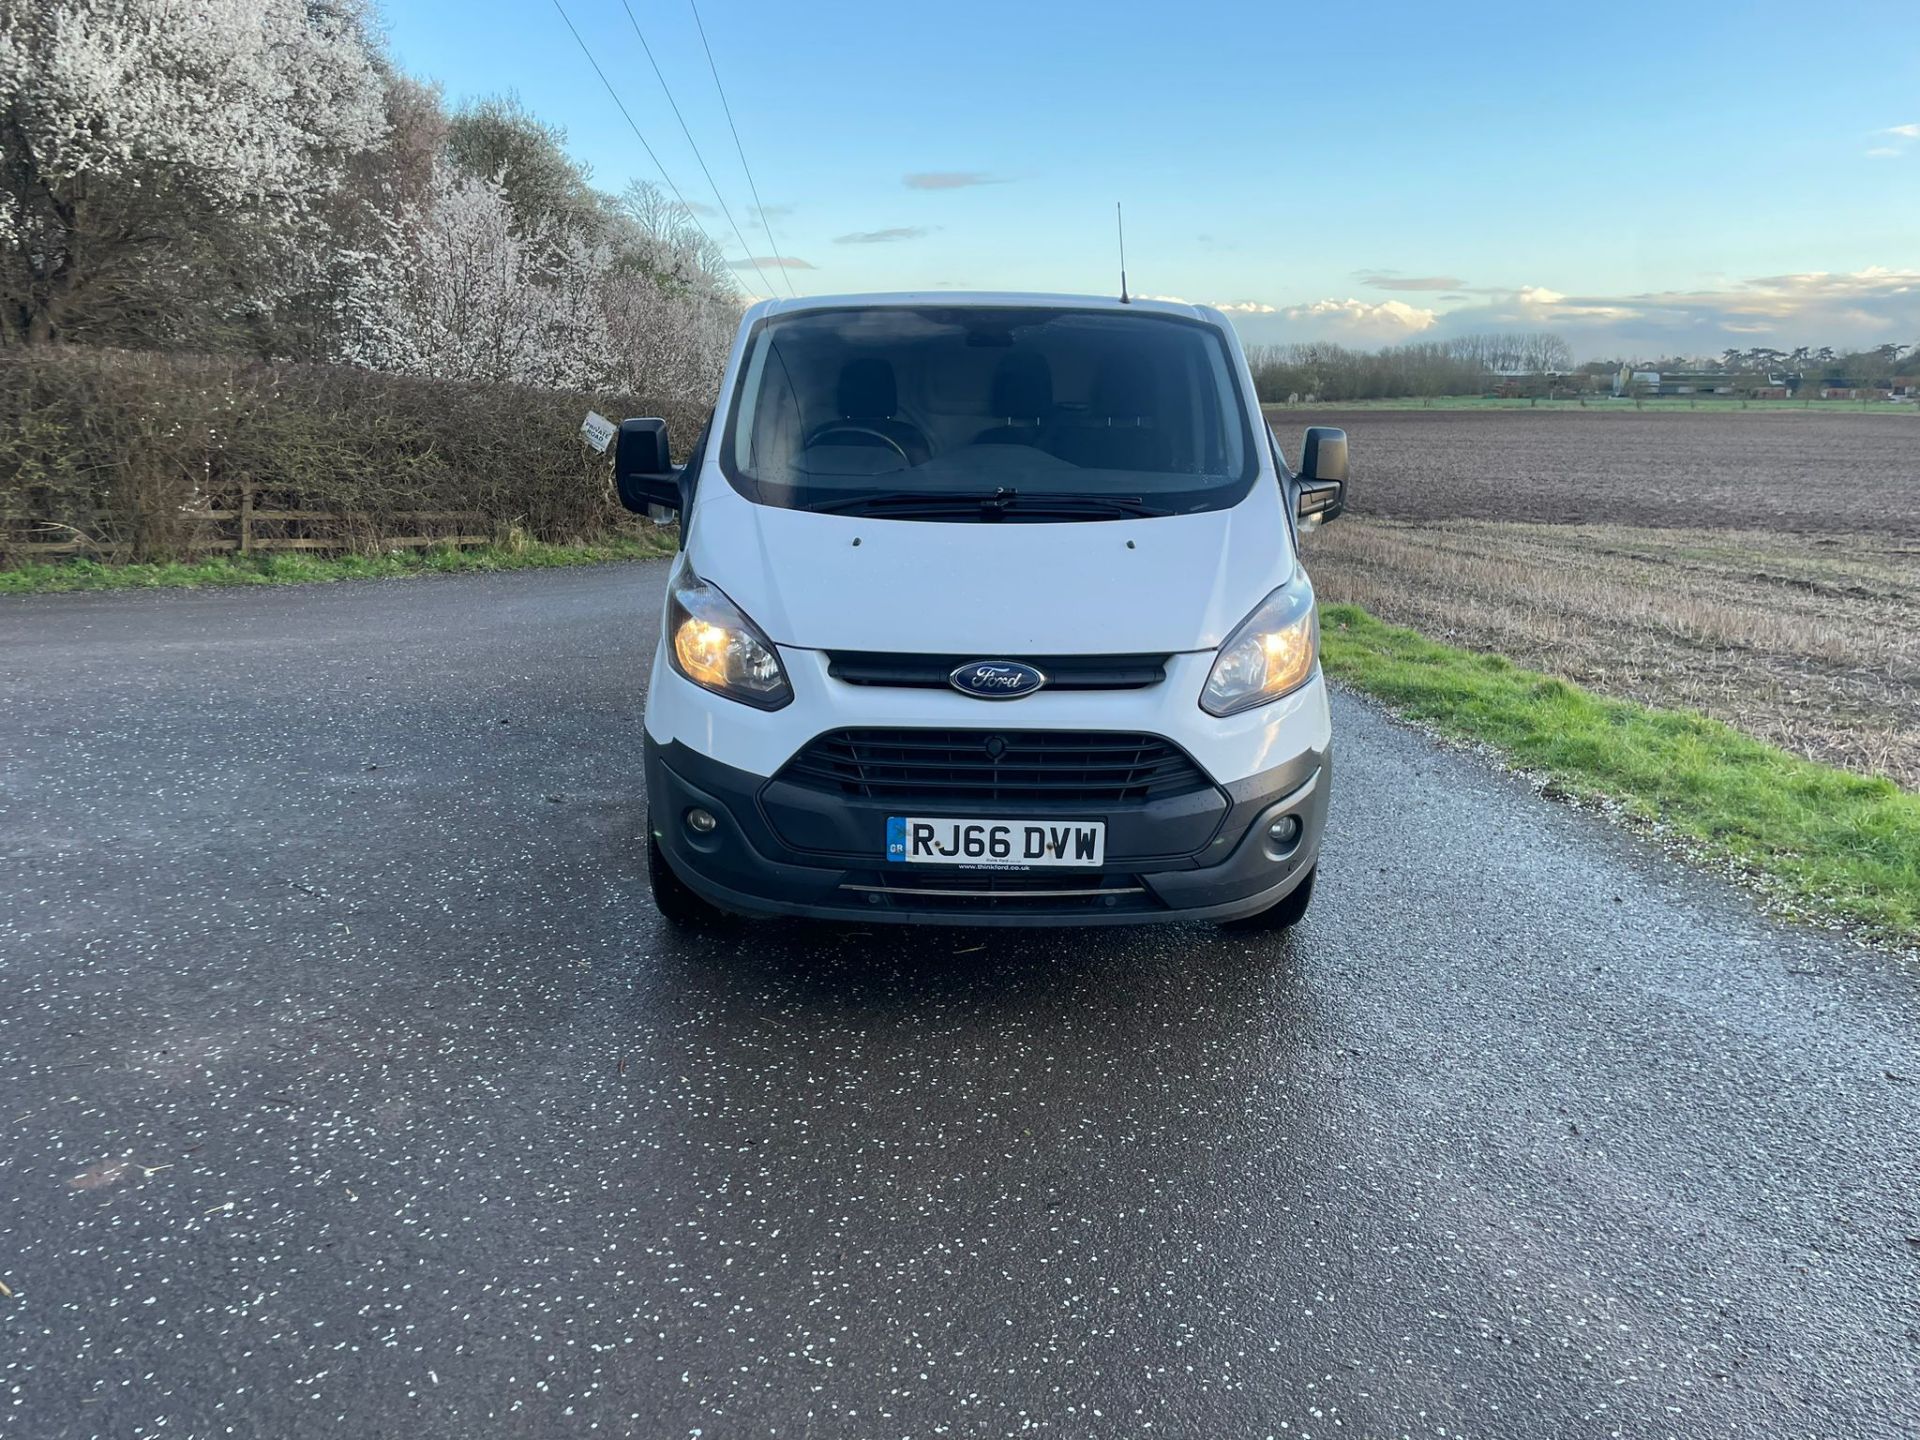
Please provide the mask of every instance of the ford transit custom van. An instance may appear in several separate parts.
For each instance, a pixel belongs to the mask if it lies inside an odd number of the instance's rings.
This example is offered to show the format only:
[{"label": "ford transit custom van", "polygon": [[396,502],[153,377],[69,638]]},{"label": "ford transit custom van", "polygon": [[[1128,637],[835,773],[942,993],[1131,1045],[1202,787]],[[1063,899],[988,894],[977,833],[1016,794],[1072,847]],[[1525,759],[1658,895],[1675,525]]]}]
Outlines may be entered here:
[{"label": "ford transit custom van", "polygon": [[682,527],[645,703],[645,766],[653,898],[669,920],[693,925],[723,912],[874,922],[1067,926],[1199,919],[1283,929],[1304,917],[1312,894],[1331,784],[1332,744],[1314,594],[1299,557],[1300,535],[1344,508],[1348,451],[1342,431],[1310,428],[1294,471],[1263,420],[1245,357],[1226,318],[1208,307],[1102,298],[940,294],[768,300],[745,314],[710,422],[683,466],[673,466],[665,422],[630,418],[617,436],[614,474],[625,505],[677,509]]}]

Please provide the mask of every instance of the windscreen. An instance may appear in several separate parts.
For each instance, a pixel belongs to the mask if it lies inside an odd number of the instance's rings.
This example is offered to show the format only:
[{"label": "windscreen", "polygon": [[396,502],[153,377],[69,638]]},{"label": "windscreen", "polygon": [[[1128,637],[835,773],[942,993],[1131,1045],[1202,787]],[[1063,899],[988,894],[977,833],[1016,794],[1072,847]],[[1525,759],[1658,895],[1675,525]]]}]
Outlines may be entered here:
[{"label": "windscreen", "polygon": [[874,307],[772,316],[750,338],[721,451],[722,469],[750,500],[783,507],[928,520],[1077,520],[1182,513],[1229,507],[1245,495],[1258,468],[1225,334],[1203,323],[1155,314],[1030,307]]}]

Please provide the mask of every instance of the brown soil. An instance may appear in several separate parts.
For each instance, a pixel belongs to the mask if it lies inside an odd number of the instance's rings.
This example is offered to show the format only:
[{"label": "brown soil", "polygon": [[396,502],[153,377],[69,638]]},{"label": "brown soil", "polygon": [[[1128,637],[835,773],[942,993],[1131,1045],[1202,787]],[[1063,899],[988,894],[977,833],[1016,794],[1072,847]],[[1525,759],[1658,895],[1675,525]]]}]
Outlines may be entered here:
[{"label": "brown soil", "polygon": [[1920,789],[1920,414],[1843,412],[1311,411],[1313,421],[1345,426],[1353,443],[1354,485],[1348,517],[1308,539],[1305,557],[1323,599],[1358,603],[1385,619],[1468,648],[1495,651],[1610,694],[1704,711],[1795,752]]},{"label": "brown soil", "polygon": [[1892,534],[1920,539],[1920,407],[1890,407],[1885,411],[1762,411],[1293,410],[1269,413],[1289,455],[1298,451],[1293,421],[1343,425],[1351,437],[1354,477],[1351,513],[1414,519],[1464,518],[1689,528]]},{"label": "brown soil", "polygon": [[1920,542],[1881,534],[1839,536],[1446,520],[1418,522],[1357,516],[1310,536],[1305,558],[1323,600],[1358,603],[1377,615],[1449,643],[1503,654],[1603,692],[1656,704],[1698,709],[1799,754],[1920,789]]}]

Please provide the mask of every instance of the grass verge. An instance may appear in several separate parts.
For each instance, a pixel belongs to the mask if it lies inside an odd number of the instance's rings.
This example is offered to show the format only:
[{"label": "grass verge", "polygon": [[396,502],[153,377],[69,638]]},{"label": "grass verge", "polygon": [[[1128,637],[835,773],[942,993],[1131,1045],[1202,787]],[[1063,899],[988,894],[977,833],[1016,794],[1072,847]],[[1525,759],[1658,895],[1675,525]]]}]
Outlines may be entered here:
[{"label": "grass verge", "polygon": [[1265,401],[1260,408],[1270,417],[1309,416],[1316,411],[1421,410],[1492,411],[1510,410],[1565,411],[1585,410],[1597,414],[1728,414],[1732,413],[1887,414],[1912,417],[1920,414],[1920,408],[1910,403],[1892,403],[1884,401],[1752,400],[1721,396],[1647,398],[1641,402],[1604,395],[1547,399],[1474,395],[1375,399],[1317,400],[1311,404]]},{"label": "grass verge", "polygon": [[79,591],[302,583],[431,574],[551,568],[644,558],[672,552],[674,531],[659,534],[560,544],[532,540],[464,549],[448,546],[365,555],[314,556],[297,553],[219,556],[191,562],[106,564],[84,558],[55,563],[32,563],[0,570],[0,595]]},{"label": "grass verge", "polygon": [[1609,800],[1717,858],[1733,861],[1779,901],[1840,918],[1875,938],[1910,945],[1920,941],[1920,797],[1880,778],[1865,777],[1800,759],[1701,715],[1608,699],[1493,655],[1481,655],[1432,642],[1412,631],[1386,625],[1357,607],[1331,604],[1323,612],[1323,664],[1328,674],[1447,735],[1488,743],[1521,768],[1546,774],[1578,798]]}]

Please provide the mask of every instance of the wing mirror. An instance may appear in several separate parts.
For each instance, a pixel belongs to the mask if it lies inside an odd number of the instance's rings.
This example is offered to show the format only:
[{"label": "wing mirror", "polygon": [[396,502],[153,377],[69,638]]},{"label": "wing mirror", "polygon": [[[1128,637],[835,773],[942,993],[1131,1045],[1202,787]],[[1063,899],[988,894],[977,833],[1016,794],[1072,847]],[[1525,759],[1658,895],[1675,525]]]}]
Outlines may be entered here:
[{"label": "wing mirror", "polygon": [[645,514],[651,505],[679,510],[682,505],[681,473],[671,465],[667,423],[663,418],[629,418],[621,423],[616,441],[614,466],[616,486],[622,504],[631,511]]},{"label": "wing mirror", "polygon": [[1296,516],[1304,526],[1314,527],[1337,518],[1344,510],[1349,476],[1348,441],[1343,429],[1315,425],[1305,430],[1300,469],[1294,478]]}]

